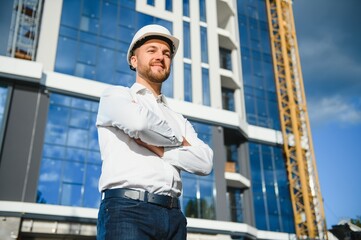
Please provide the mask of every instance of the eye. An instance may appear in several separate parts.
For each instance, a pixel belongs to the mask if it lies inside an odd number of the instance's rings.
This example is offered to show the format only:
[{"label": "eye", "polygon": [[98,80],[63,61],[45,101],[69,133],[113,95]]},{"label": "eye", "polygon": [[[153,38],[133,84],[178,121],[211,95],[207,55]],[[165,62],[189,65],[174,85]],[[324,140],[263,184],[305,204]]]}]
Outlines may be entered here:
[{"label": "eye", "polygon": [[171,58],[171,56],[170,52],[166,51],[168,52],[165,52],[163,53],[165,57],[166,56],[167,58]]}]

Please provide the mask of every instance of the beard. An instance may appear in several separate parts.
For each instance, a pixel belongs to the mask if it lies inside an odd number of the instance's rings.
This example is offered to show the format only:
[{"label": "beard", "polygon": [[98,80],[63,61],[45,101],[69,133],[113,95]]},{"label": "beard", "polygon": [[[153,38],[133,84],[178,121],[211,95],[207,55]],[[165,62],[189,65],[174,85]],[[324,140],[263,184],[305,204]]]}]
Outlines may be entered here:
[{"label": "beard", "polygon": [[150,63],[151,64],[147,65],[138,66],[137,70],[139,75],[143,77],[142,78],[154,83],[162,83],[169,77],[170,73],[170,69],[164,68],[160,70],[152,70],[152,64]]}]

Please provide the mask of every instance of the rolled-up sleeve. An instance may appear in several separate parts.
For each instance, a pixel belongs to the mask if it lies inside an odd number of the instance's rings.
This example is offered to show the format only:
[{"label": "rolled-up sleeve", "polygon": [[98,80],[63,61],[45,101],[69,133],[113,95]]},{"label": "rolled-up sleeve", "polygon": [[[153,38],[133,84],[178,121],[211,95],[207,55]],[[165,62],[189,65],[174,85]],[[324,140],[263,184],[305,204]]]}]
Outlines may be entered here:
[{"label": "rolled-up sleeve", "polygon": [[165,148],[163,157],[164,161],[166,161],[170,164],[181,170],[191,173],[199,175],[207,175],[211,173],[213,166],[213,152],[211,148],[201,140],[198,138],[197,134],[191,124],[186,120],[186,133],[185,137],[192,146],[170,147]]},{"label": "rolled-up sleeve", "polygon": [[167,123],[166,121],[160,118],[154,113],[145,107],[135,102],[132,96],[129,88],[118,86],[114,86],[105,90],[100,99],[96,125],[99,127],[104,126],[108,127],[110,126],[117,127],[132,138],[140,138],[143,142],[157,146],[162,146],[167,147],[180,145],[182,141],[182,136],[177,136]]}]

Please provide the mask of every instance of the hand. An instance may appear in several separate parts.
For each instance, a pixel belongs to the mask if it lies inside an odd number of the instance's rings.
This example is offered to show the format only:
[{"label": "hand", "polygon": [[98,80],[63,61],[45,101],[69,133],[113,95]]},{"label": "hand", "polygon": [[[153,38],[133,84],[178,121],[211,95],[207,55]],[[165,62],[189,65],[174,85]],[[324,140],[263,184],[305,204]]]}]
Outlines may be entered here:
[{"label": "hand", "polygon": [[185,137],[183,137],[182,146],[191,146],[191,144],[187,141]]},{"label": "hand", "polygon": [[163,157],[164,153],[164,147],[160,147],[148,144],[139,139],[134,139],[135,142],[139,145],[146,148],[155,154],[160,157]]}]

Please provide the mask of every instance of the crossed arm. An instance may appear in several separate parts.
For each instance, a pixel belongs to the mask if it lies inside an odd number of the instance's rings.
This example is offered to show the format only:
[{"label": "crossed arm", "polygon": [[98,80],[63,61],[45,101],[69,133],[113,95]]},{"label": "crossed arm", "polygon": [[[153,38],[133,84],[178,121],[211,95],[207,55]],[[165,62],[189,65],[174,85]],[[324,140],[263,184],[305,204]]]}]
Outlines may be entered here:
[{"label": "crossed arm", "polygon": [[[139,139],[134,139],[137,144],[146,148],[154,153],[160,157],[163,157],[164,153],[164,147],[160,147],[149,144],[146,143]],[[183,137],[183,140],[181,146],[191,146],[187,140]]]},{"label": "crossed arm", "polygon": [[198,138],[196,133],[190,123],[185,119],[183,119],[185,124],[185,136],[180,135],[174,131],[167,123],[167,122],[145,107],[134,102],[133,98],[128,88],[120,87],[111,87],[104,92],[100,100],[97,122],[97,126],[110,126],[115,127],[121,130],[130,137],[134,139],[137,144],[146,148],[173,166],[181,170],[200,175],[206,175],[211,172],[213,165],[213,151],[202,141]]},{"label": "crossed arm", "polygon": [[139,104],[134,102],[133,98],[129,89],[124,87],[116,86],[118,87],[111,87],[106,90],[101,97],[99,105],[99,108],[96,125],[100,126],[115,127],[121,130],[130,137],[136,139],[140,139],[144,142],[151,145],[167,147],[174,146],[180,146],[182,142],[182,136],[173,131],[164,119],[161,118],[147,108]]}]

